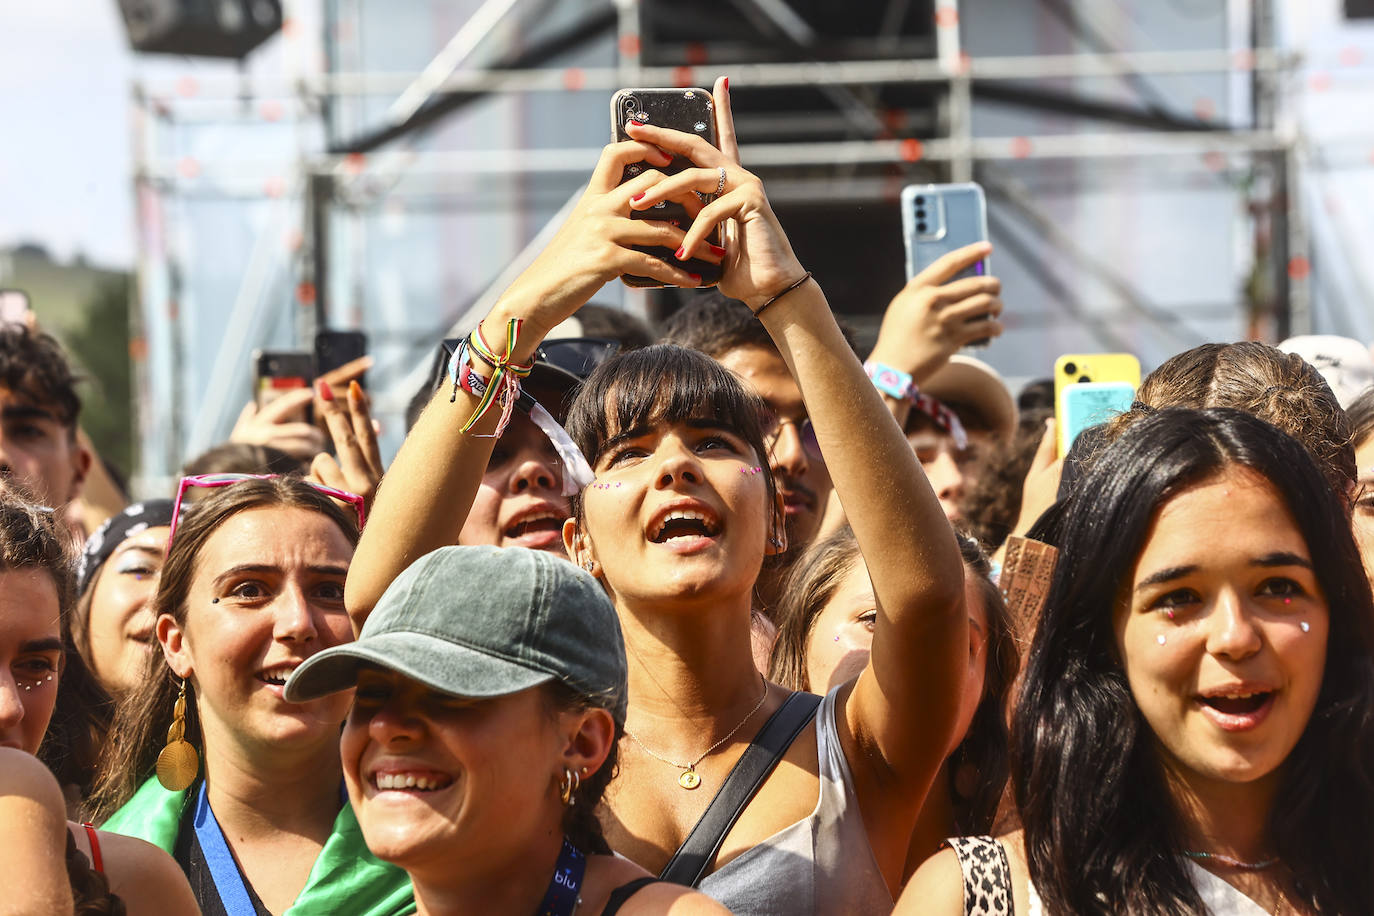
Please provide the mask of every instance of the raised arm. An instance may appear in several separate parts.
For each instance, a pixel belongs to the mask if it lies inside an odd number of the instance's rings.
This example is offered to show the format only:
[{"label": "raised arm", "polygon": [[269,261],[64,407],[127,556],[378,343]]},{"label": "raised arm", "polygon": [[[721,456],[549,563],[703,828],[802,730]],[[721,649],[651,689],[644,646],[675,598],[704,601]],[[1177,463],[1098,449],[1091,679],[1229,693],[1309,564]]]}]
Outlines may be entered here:
[{"label": "raised arm", "polygon": [[[701,279],[629,246],[680,246],[684,231],[666,222],[629,219],[628,201],[664,177],[657,169],[648,169],[623,185],[617,185],[626,165],[639,162],[665,166],[671,158],[650,144],[628,141],[606,147],[579,203],[549,245],[500,298],[482,323],[483,336],[497,354],[504,354],[508,320],[522,320],[517,345],[509,355],[515,365],[529,362],[546,333],[576,310],[606,283],[624,274],[647,276],[678,286],[696,286]],[[459,431],[478,406],[477,397],[445,384],[432,398],[384,477],[347,578],[346,604],[357,631],[391,580],[415,559],[435,549],[456,543],[494,448],[499,409],[492,411],[467,434]],[[475,360],[472,367],[486,376],[491,371]]]},{"label": "raised arm", "polygon": [[665,180],[631,206],[646,207],[684,187],[712,192],[725,168],[725,193],[702,210],[687,234],[685,255],[706,247],[705,236],[713,225],[728,220],[723,293],[746,303],[762,320],[799,385],[833,480],[870,571],[879,608],[870,661],[851,692],[842,695],[841,738],[853,772],[870,838],[881,862],[904,852],[916,814],[946,754],[955,723],[967,641],[962,559],[947,520],[907,441],[841,334],[820,287],[806,276],[768,203],[761,182],[736,162],[727,91],[718,83],[716,101],[723,151],[716,151],[697,138],[651,127],[631,127],[632,136],[685,154],[702,167]]}]

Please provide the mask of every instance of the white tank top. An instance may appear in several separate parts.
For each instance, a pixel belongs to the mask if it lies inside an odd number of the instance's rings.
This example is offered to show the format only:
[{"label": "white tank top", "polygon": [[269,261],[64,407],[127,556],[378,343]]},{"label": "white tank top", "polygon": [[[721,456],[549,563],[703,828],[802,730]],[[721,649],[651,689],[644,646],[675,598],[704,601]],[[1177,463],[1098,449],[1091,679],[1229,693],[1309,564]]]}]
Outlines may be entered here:
[{"label": "white tank top", "polygon": [[809,817],[787,827],[707,875],[698,888],[740,916],[795,916],[803,914],[888,914],[895,905],[871,850],[854,789],[851,772],[839,740],[835,722],[837,688],[826,695],[816,713],[820,787],[817,805]]}]

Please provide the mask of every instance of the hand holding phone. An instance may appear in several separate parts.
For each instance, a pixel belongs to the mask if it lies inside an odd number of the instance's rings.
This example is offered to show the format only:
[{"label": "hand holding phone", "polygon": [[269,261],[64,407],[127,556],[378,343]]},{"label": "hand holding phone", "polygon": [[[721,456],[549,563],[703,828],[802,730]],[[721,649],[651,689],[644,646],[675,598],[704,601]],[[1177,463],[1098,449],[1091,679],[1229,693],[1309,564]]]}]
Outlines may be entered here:
[{"label": "hand holding phone", "polygon": [[[701,88],[642,88],[619,90],[611,100],[612,140],[618,142],[631,139],[627,129],[627,124],[652,125],[702,137],[714,146],[716,139],[712,94]],[[715,285],[721,277],[720,264],[698,258],[676,261],[674,250],[666,246],[636,246],[636,250],[643,251],[701,277],[700,287]],[[631,219],[674,222],[685,232],[691,225],[695,214],[678,201],[662,200],[646,210],[632,210]],[[667,166],[656,166],[664,175],[675,175],[696,166],[688,157],[675,153]],[[640,288],[659,287],[667,285],[650,277],[626,275],[621,278],[627,285]],[[641,174],[651,166],[641,162],[627,165],[621,177],[622,184]],[[718,245],[718,235],[712,232],[710,244]],[[713,196],[708,194],[701,197],[704,204]]]},{"label": "hand holding phone", "polygon": [[909,374],[918,385],[945,364],[956,351],[981,338],[992,338],[1001,335],[1002,325],[998,319],[1004,307],[1000,299],[1000,281],[993,277],[967,276],[972,265],[985,262],[993,246],[979,241],[943,255],[910,280],[889,304],[885,312],[871,359]]}]

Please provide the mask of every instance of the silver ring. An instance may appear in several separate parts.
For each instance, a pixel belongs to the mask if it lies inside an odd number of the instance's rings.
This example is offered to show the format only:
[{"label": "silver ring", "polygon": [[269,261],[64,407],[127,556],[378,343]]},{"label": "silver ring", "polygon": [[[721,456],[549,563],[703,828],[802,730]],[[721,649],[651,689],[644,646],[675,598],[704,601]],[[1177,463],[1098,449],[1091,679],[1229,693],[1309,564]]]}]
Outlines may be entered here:
[{"label": "silver ring", "polygon": [[726,169],[723,167],[718,167],[719,175],[718,185],[714,193],[717,196],[721,194],[726,184]]}]

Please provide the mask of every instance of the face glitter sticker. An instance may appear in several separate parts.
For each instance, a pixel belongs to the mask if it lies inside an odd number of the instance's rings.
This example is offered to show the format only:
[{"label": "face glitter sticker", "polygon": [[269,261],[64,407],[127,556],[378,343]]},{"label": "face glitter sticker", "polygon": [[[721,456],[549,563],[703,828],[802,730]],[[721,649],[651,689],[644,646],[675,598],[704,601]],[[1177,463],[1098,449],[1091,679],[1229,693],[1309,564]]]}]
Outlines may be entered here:
[{"label": "face glitter sticker", "polygon": [[1156,642],[1161,646],[1165,645],[1168,639],[1162,634],[1161,634],[1156,637]]}]

